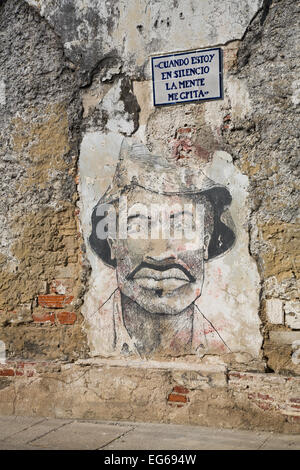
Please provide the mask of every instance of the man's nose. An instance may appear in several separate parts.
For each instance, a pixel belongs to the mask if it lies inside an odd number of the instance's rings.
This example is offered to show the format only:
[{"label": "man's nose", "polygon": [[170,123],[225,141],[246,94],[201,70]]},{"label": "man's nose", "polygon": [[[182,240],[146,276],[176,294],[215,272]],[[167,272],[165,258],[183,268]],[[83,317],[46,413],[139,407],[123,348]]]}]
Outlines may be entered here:
[{"label": "man's nose", "polygon": [[150,260],[157,261],[157,262],[165,260],[173,260],[177,258],[176,251],[174,244],[171,239],[152,239],[145,254],[146,254],[146,258]]}]

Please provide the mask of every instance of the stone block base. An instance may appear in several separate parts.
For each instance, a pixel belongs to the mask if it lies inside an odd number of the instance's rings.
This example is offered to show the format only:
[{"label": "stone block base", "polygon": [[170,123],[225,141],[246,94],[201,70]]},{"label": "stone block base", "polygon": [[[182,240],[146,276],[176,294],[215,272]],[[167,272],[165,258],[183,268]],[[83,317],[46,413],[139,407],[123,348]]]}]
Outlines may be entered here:
[{"label": "stone block base", "polygon": [[207,366],[174,362],[174,363],[90,359],[74,363],[42,362],[7,362],[0,365],[0,414],[7,415],[40,416],[62,418],[93,419],[126,421],[186,424],[229,428],[256,429],[281,432],[300,432],[300,378],[271,374],[230,370],[224,365]]}]

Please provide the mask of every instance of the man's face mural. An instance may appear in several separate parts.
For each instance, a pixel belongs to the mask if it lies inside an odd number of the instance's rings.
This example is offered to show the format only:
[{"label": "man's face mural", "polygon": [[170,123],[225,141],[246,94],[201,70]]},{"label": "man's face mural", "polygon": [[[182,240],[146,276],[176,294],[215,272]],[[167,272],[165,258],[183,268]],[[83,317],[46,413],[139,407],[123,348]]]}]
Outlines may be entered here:
[{"label": "man's face mural", "polygon": [[[92,215],[92,232],[89,239],[92,248],[105,264],[116,269],[118,286],[122,294],[132,301],[144,311],[154,314],[167,315],[176,315],[184,311],[201,295],[206,261],[223,254],[231,248],[235,239],[233,222],[227,209],[231,202],[231,196],[228,189],[208,178],[198,166],[181,166],[162,157],[152,155],[144,145],[138,144],[129,147],[125,142],[122,146],[113,181],[94,209]],[[104,212],[98,211],[104,204],[108,207],[106,214],[113,208],[118,223],[116,229],[103,238],[98,236],[97,229],[104,219]],[[121,200],[126,197],[126,217],[124,221]],[[162,232],[166,219],[169,232]],[[126,237],[120,235],[120,226],[124,232],[124,226],[126,231]],[[167,213],[164,222],[157,215]],[[184,231],[187,225],[191,231]],[[153,206],[158,209],[153,211]]]},{"label": "man's face mural", "polygon": [[[197,299],[201,294],[204,277],[204,263],[208,256],[208,247],[213,226],[213,209],[211,204],[205,196],[164,195],[151,192],[141,188],[135,188],[127,193],[127,239],[108,238],[111,251],[111,257],[116,261],[117,282],[121,292],[145,310],[151,313],[174,315],[183,311]],[[162,228],[164,223],[168,233]]]}]

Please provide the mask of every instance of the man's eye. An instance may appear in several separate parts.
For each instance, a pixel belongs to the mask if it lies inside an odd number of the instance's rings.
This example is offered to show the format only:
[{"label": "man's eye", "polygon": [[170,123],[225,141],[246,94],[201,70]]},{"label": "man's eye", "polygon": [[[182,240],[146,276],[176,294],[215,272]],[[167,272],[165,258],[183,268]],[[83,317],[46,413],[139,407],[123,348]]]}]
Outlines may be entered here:
[{"label": "man's eye", "polygon": [[183,224],[183,222],[181,218],[175,218],[173,222],[174,226],[174,228],[182,228]]},{"label": "man's eye", "polygon": [[128,233],[135,233],[140,231],[140,227],[139,224],[129,224],[127,228]]},{"label": "man's eye", "polygon": [[148,231],[148,227],[143,224],[136,223],[134,224],[129,224],[127,228],[127,233],[128,235],[134,237],[132,236],[138,235],[141,239],[141,237],[145,237],[147,238]]}]

